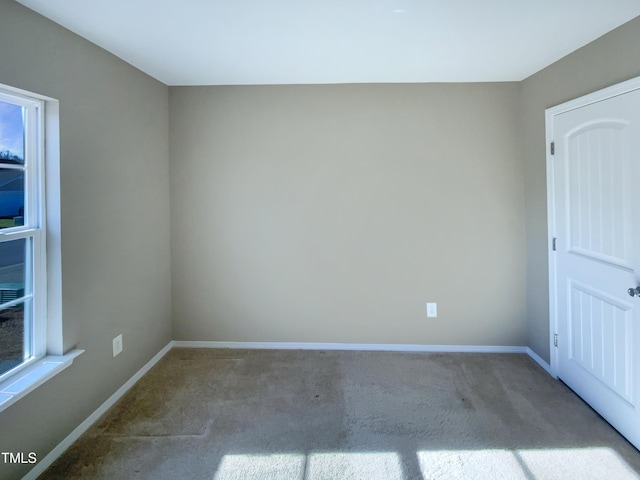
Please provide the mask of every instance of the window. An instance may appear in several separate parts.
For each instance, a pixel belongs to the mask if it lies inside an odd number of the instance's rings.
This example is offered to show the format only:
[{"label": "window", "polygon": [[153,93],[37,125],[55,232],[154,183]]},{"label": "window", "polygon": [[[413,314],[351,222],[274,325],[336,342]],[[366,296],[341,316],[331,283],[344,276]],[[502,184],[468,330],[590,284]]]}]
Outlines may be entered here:
[{"label": "window", "polygon": [[0,89],[0,382],[46,354],[47,277],[46,272],[46,244],[44,174],[44,101],[15,93],[4,89]]},{"label": "window", "polygon": [[0,412],[72,364],[73,360],[84,351],[65,345],[63,341],[60,200],[59,102],[54,99],[0,84]]}]

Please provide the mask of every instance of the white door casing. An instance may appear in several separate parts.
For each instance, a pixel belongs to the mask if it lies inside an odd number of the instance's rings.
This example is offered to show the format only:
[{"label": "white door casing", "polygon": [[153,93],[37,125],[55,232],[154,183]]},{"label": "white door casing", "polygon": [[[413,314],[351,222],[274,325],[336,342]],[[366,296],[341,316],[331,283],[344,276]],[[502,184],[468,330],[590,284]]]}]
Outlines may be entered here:
[{"label": "white door casing", "polygon": [[640,296],[631,296],[629,291],[640,284],[640,77],[546,110],[547,146],[553,145],[555,153],[547,152],[550,249],[549,253],[551,329],[551,371],[577,393],[640,450]]}]

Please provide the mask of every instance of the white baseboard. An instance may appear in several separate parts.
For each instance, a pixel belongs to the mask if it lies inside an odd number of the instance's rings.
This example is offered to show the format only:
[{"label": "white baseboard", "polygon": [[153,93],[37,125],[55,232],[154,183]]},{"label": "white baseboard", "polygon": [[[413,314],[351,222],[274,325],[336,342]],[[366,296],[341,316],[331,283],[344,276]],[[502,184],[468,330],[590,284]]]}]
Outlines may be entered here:
[{"label": "white baseboard", "polygon": [[77,427],[59,444],[47,455],[37,463],[35,467],[24,476],[22,480],[35,480],[40,475],[104,414],[110,408],[146,373],[165,355],[170,351],[173,346],[173,341],[171,341],[112,395],[85,420]]},{"label": "white baseboard", "polygon": [[177,348],[209,348],[232,349],[271,349],[294,350],[334,350],[357,351],[386,351],[409,352],[473,353],[518,353],[527,354],[550,375],[556,378],[551,369],[550,365],[530,348],[523,346],[495,346],[473,345],[431,345],[409,344],[364,344],[330,343],[270,342],[234,342],[212,341],[174,341],[173,346]]},{"label": "white baseboard", "polygon": [[555,378],[557,377],[553,373],[550,365],[545,361],[529,347],[526,347],[526,353],[537,363],[550,375]]},{"label": "white baseboard", "polygon": [[419,352],[468,353],[527,353],[527,347],[521,346],[495,346],[473,345],[430,345],[408,344],[360,344],[338,343],[310,343],[288,342],[231,342],[209,341],[174,341],[173,346],[177,348],[199,348],[254,349],[313,350],[337,350]]}]

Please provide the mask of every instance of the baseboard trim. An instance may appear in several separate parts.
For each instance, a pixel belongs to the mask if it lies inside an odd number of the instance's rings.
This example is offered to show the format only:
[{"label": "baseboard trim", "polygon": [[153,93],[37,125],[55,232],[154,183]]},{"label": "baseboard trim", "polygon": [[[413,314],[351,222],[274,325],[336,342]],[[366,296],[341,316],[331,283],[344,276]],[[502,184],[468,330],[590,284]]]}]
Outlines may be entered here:
[{"label": "baseboard trim", "polygon": [[88,417],[48,454],[36,464],[36,466],[23,477],[23,480],[35,480],[61,455],[105,413],[110,408],[145,374],[163,357],[173,348],[173,341],[171,341],[150,360]]},{"label": "baseboard trim", "polygon": [[552,371],[551,366],[529,347],[526,347],[526,352],[530,358],[531,358],[539,365],[551,376],[555,378],[556,378]]},{"label": "baseboard trim", "polygon": [[409,344],[366,344],[334,343],[310,343],[288,342],[234,342],[212,341],[174,341],[173,346],[177,348],[209,348],[232,349],[271,349],[294,350],[339,350],[362,351],[383,351],[416,352],[471,353],[526,353],[527,346],[495,346],[473,345],[431,345]]}]

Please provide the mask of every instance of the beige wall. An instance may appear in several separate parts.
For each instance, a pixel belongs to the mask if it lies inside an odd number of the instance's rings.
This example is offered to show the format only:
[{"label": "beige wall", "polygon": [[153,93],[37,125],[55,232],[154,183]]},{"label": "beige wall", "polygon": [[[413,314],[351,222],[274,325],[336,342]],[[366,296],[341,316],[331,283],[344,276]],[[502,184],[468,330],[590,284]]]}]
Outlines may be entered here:
[{"label": "beige wall", "polygon": [[549,313],[547,235],[546,161],[545,152],[545,109],[591,92],[640,75],[640,17],[628,23],[573,53],[522,82],[522,141],[526,188],[527,258],[527,315],[528,321],[527,336],[530,347],[546,360],[549,361]]},{"label": "beige wall", "polygon": [[[519,87],[516,83],[474,84],[193,87],[170,88],[173,310],[175,339],[185,340],[507,345],[526,345],[523,174],[518,141]],[[438,301],[439,319],[426,319],[425,301]]]},{"label": "beige wall", "polygon": [[[171,338],[170,266],[169,231],[168,88],[95,46],[12,1],[0,0],[0,82],[60,99],[61,155],[62,253],[64,340],[66,348],[76,346],[87,351],[69,368],[0,414],[0,452],[36,452],[40,460],[166,344]],[[16,466],[0,463],[0,478],[20,478],[32,465]],[[124,352],[112,359],[112,337],[124,333]]]}]

